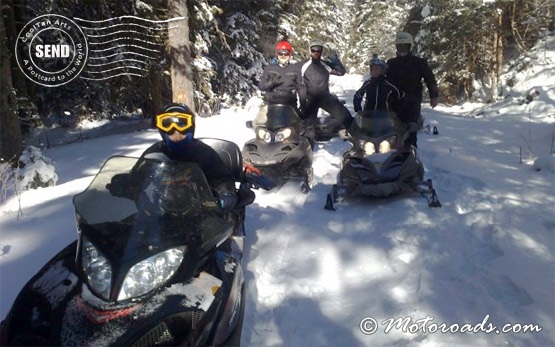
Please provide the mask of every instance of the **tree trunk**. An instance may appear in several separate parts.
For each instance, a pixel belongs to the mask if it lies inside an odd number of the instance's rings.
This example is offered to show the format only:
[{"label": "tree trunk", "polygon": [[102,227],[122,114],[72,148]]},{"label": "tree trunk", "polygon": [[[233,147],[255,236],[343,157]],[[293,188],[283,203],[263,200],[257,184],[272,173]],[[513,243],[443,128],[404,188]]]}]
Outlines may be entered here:
[{"label": "tree trunk", "polygon": [[[14,48],[16,44],[16,40],[20,27],[19,29],[15,22],[22,19],[16,16],[16,11],[13,6],[21,6],[21,4],[14,4],[14,1],[4,1],[10,3],[3,9],[3,13],[6,21],[4,22],[5,26],[6,34],[7,41],[6,42],[9,48]],[[13,87],[17,90],[19,96],[23,95],[26,96],[27,87],[26,86],[26,78],[22,71],[20,70],[15,58],[15,52],[11,56],[10,61],[12,69],[12,83]]]},{"label": "tree trunk", "polygon": [[496,87],[497,95],[499,95],[498,86],[500,78],[503,72],[504,47],[503,40],[503,13],[499,8],[498,13],[497,24],[496,47],[496,52],[495,50],[496,58],[496,68],[495,72],[496,78]]},{"label": "tree trunk", "polygon": [[187,1],[181,0],[171,0],[168,2],[169,18],[174,18],[178,17],[183,19],[168,22],[168,28],[171,64],[172,98],[174,102],[184,103],[195,111],[194,99],[193,80],[189,32]]},{"label": "tree trunk", "polygon": [[10,51],[7,45],[6,31],[5,29],[3,15],[0,15],[0,78],[2,82],[0,84],[0,159],[4,161],[8,161],[14,164],[18,161],[22,151],[22,135],[18,117],[16,111],[16,100],[13,92],[11,76]]},{"label": "tree trunk", "polygon": [[[16,92],[17,98],[17,112],[20,119],[22,131],[24,133],[30,130],[30,127],[34,127],[32,120],[38,113],[37,107],[33,101],[35,94],[35,83],[26,78],[17,63],[14,51],[10,58],[12,86]],[[16,46],[16,42],[18,34],[25,24],[25,4],[23,0],[4,0],[6,5],[3,9],[5,30],[6,30],[7,44],[8,48],[12,48]]]}]

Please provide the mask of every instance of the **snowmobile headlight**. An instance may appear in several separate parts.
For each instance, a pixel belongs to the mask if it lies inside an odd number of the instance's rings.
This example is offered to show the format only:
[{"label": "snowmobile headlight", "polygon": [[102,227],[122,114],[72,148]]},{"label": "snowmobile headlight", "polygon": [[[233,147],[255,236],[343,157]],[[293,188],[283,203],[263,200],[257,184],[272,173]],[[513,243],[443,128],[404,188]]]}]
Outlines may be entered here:
[{"label": "snowmobile headlight", "polygon": [[360,146],[367,155],[371,155],[375,153],[376,151],[375,146],[372,142],[368,141],[361,141]]},{"label": "snowmobile headlight", "polygon": [[108,299],[110,294],[112,274],[112,269],[111,265],[104,255],[89,241],[85,238],[83,238],[82,266],[83,270],[87,277],[88,283],[93,290],[104,298]]},{"label": "snowmobile headlight", "polygon": [[157,254],[134,265],[129,271],[126,276],[119,294],[118,300],[123,300],[143,295],[165,283],[170,277],[174,275],[183,260],[186,249],[186,245],[181,247],[173,248]]},{"label": "snowmobile headlight", "polygon": [[396,140],[396,136],[393,136],[383,141],[379,144],[379,153],[386,153],[392,150],[392,146],[395,144]]},{"label": "snowmobile headlight", "polygon": [[267,143],[270,143],[271,141],[271,133],[264,128],[259,128],[257,132],[258,137],[262,140]]},{"label": "snowmobile headlight", "polygon": [[276,133],[275,136],[275,141],[278,142],[282,142],[289,138],[290,137],[292,132],[290,128],[284,128]]},{"label": "snowmobile headlight", "polygon": [[379,153],[386,153],[390,151],[391,149],[391,143],[389,141],[385,140],[379,144]]}]

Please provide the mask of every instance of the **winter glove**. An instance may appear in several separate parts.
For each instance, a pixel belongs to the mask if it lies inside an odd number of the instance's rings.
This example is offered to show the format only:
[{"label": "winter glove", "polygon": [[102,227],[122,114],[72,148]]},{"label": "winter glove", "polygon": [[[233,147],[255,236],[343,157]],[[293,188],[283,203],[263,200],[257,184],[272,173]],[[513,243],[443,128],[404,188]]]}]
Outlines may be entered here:
[{"label": "winter glove", "polygon": [[338,55],[339,54],[335,53],[331,56],[330,57],[330,61],[333,66],[336,66],[340,64],[340,60]]},{"label": "winter glove", "polygon": [[228,212],[235,207],[235,206],[237,202],[237,197],[235,193],[233,192],[226,192],[220,195],[219,194],[219,199],[220,205],[224,212]]},{"label": "winter glove", "polygon": [[282,75],[272,74],[270,77],[269,82],[270,80],[270,85],[273,87],[275,87],[282,84],[283,82],[281,76]]},{"label": "winter glove", "polygon": [[126,197],[133,198],[127,195],[130,195],[129,178],[129,174],[117,174],[112,177],[111,182],[106,185],[107,190],[114,196],[119,197]]},{"label": "winter glove", "polygon": [[334,69],[340,64],[340,60],[337,54],[335,53],[331,55],[326,57],[323,61],[333,69]]},{"label": "winter glove", "polygon": [[269,64],[272,65],[278,65],[278,63],[279,63],[277,58],[273,56],[272,56],[269,61]]}]

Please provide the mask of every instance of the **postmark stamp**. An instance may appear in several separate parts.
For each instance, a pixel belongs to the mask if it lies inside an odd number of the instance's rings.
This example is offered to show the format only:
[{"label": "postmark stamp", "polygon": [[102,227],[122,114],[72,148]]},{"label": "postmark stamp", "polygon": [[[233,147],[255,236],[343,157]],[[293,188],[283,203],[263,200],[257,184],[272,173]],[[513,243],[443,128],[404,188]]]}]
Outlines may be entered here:
[{"label": "postmark stamp", "polygon": [[77,77],[85,67],[88,55],[88,46],[86,36],[78,25],[69,18],[55,14],[47,14],[35,18],[26,24],[20,32],[17,38],[15,50],[16,60],[21,70],[28,79],[40,85],[48,87],[56,87],[68,83]]}]

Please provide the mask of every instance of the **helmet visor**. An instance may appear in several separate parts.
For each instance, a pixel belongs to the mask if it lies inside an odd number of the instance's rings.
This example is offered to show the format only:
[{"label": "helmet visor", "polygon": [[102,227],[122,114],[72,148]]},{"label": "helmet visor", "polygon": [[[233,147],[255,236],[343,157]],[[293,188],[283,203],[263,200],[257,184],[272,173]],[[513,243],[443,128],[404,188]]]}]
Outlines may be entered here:
[{"label": "helmet visor", "polygon": [[156,127],[161,130],[167,133],[171,132],[173,129],[182,133],[193,126],[193,116],[190,114],[175,112],[171,112],[167,113],[160,114],[156,116]]},{"label": "helmet visor", "polygon": [[277,53],[278,56],[287,56],[287,58],[290,54],[291,53],[287,50],[278,50]]}]

